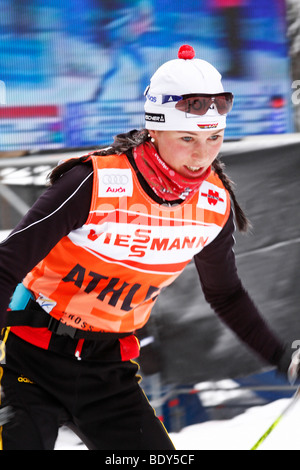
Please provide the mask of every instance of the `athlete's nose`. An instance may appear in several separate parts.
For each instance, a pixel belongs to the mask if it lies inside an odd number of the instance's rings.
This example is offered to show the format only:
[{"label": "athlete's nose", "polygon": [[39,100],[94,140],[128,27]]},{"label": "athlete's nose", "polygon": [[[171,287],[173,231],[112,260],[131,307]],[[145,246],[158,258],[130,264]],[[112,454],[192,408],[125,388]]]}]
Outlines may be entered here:
[{"label": "athlete's nose", "polygon": [[206,155],[203,149],[199,147],[192,152],[191,157],[192,165],[195,166],[205,166],[205,165],[206,159],[207,161]]}]

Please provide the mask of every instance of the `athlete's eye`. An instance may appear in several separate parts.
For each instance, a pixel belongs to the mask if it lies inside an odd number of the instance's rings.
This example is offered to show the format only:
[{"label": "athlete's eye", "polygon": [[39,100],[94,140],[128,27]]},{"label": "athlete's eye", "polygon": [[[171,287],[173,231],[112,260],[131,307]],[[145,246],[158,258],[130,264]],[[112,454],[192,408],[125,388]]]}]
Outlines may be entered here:
[{"label": "athlete's eye", "polygon": [[215,141],[218,140],[221,136],[219,134],[215,134],[217,135],[213,135],[208,139],[211,140]]},{"label": "athlete's eye", "polygon": [[192,137],[190,136],[185,136],[181,138],[183,139],[182,140],[186,142],[190,142],[192,139]]}]

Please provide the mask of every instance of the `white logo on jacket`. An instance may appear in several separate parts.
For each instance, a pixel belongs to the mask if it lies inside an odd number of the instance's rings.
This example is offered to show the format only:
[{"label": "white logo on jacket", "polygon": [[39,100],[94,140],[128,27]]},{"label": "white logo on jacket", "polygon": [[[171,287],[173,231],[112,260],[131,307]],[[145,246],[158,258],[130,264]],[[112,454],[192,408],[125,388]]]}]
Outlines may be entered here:
[{"label": "white logo on jacket", "polygon": [[199,192],[199,198],[197,203],[197,207],[208,210],[216,212],[220,214],[225,214],[227,205],[227,200],[226,193],[224,189],[210,183],[206,181],[204,181],[201,186]]},{"label": "white logo on jacket", "polygon": [[132,174],[130,169],[111,168],[107,169],[99,169],[98,172],[99,187],[98,188],[98,197],[111,197],[128,196],[132,196],[133,190],[133,185]]}]

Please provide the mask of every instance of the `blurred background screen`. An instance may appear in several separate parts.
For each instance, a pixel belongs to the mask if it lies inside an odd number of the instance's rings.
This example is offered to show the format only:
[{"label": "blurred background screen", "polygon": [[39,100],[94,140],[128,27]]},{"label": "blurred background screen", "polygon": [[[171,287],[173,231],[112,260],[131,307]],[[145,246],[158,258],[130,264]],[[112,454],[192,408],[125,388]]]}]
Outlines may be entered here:
[{"label": "blurred background screen", "polygon": [[[227,122],[224,147],[221,154],[230,177],[237,183],[236,192],[254,227],[250,237],[242,237],[237,232],[235,250],[239,272],[245,286],[268,321],[287,344],[299,336],[298,306],[300,301],[300,291],[298,287],[300,202],[299,184],[300,110],[300,8],[298,0],[85,0],[0,0],[0,158],[0,213],[0,228],[3,237],[14,227],[45,188],[46,176],[57,161],[112,142],[114,135],[144,126],[144,91],[154,71],[165,61],[175,59],[181,44],[191,44],[196,51],[196,56],[212,63],[223,74],[224,88],[235,95],[234,107]],[[159,358],[157,366],[163,383],[184,383],[244,375],[260,370],[263,365],[224,327],[203,298],[194,263],[190,263],[178,280],[163,293],[143,334],[155,337]],[[155,367],[152,354],[149,363],[152,372]],[[142,366],[145,372],[146,352]]]},{"label": "blurred background screen", "polygon": [[92,147],[109,143],[115,134],[143,126],[143,93],[157,67],[167,60],[176,59],[179,46],[188,42],[195,48],[197,57],[209,61],[219,69],[223,76],[225,88],[234,92],[236,99],[226,133],[226,139],[238,139],[247,135],[293,133],[290,68],[286,19],[286,8],[284,0],[77,0],[0,0],[0,151],[33,150]]}]

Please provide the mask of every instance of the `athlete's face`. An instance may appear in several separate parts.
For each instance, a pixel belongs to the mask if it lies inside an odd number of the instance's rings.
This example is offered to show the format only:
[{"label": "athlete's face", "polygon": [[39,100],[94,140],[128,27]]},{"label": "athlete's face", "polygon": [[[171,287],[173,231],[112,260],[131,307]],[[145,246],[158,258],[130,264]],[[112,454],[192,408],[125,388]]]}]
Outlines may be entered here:
[{"label": "athlete's face", "polygon": [[149,133],[155,140],[154,144],[161,158],[173,169],[183,176],[190,178],[198,178],[208,169],[219,153],[224,137],[224,129],[216,131],[183,132],[181,131],[165,131],[149,130]]}]

